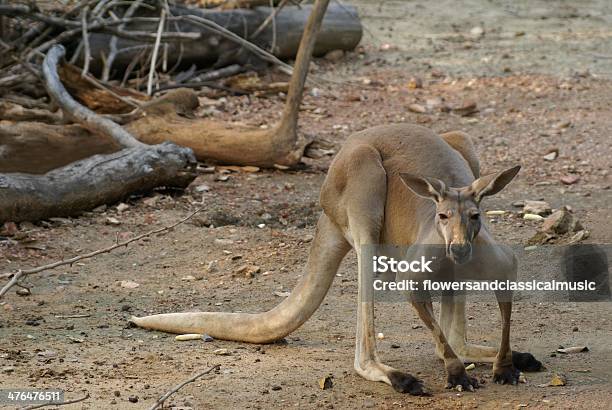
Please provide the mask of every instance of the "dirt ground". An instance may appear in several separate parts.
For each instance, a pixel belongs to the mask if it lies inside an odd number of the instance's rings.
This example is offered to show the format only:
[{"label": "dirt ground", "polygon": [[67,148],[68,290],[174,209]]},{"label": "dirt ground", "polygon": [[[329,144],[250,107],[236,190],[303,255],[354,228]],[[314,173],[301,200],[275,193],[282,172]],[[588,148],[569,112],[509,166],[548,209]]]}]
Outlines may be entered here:
[{"label": "dirt ground", "polygon": [[[127,210],[120,212],[113,206],[75,218],[20,225],[23,240],[0,242],[0,271],[35,266],[89,251],[176,221],[201,205],[206,211],[176,229],[82,263],[31,276],[25,283],[31,290],[31,296],[18,296],[14,288],[0,304],[0,387],[65,388],[67,400],[89,392],[89,400],[65,408],[147,408],[170,387],[215,363],[221,370],[183,388],[166,403],[175,408],[545,408],[609,408],[612,397],[612,328],[610,303],[515,303],[512,325],[513,349],[531,352],[546,365],[546,371],[526,374],[527,383],[516,386],[493,385],[490,366],[480,364],[471,373],[486,383],[474,393],[444,390],[444,367],[435,356],[432,338],[408,305],[384,302],[376,306],[377,330],[385,335],[378,348],[385,363],[417,375],[434,394],[430,397],[413,397],[396,393],[387,385],[363,380],[352,371],[357,294],[355,253],[348,255],[326,300],[313,317],[282,344],[260,346],[231,342],[174,342],[174,336],[128,327],[129,315],[192,310],[264,311],[283,300],[276,293],[290,291],[302,273],[318,214],[318,192],[332,157],[328,154],[297,171],[226,172],[202,173],[186,193],[160,191],[145,198],[129,198]],[[350,133],[373,125],[404,121],[418,123],[440,132],[461,128],[476,138],[484,173],[518,163],[524,165],[519,177],[503,193],[484,202],[483,208],[512,211],[489,224],[498,241],[521,246],[536,232],[538,223],[520,220],[512,201],[543,198],[556,207],[569,204],[591,234],[586,242],[608,244],[612,241],[611,139],[612,129],[612,2],[528,1],[510,2],[475,0],[461,2],[393,1],[369,2],[364,0],[348,2],[357,5],[366,27],[362,49],[335,62],[317,58],[313,73],[320,78],[306,95],[301,121],[302,131],[330,140],[336,150]],[[229,97],[207,109],[209,115],[265,126],[277,117],[282,98]],[[498,344],[500,317],[495,304],[478,303],[469,307],[469,340]],[[558,346],[587,345],[590,352],[550,356]],[[459,108],[473,100],[479,111],[465,117],[443,108]],[[542,387],[558,371],[569,378],[565,387]],[[321,391],[316,381],[333,374],[334,388]],[[559,178],[569,175],[580,176],[576,184],[563,185]],[[557,159],[548,162],[542,157],[554,148],[560,151]],[[260,267],[253,277],[245,277],[242,266]],[[428,108],[428,113],[411,113],[410,103]],[[121,287],[121,280],[139,283],[137,288]],[[229,349],[228,357],[213,354],[219,347]],[[422,88],[410,88],[412,78],[422,81]],[[107,217],[117,218],[121,225],[106,225]],[[539,275],[522,266],[523,274]]]}]

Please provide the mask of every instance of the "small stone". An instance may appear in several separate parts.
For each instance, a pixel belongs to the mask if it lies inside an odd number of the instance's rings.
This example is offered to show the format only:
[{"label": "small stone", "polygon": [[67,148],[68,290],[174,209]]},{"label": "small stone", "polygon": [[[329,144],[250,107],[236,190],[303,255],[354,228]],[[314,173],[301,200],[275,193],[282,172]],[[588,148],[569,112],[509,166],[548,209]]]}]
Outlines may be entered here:
[{"label": "small stone", "polygon": [[25,288],[19,288],[18,290],[17,288],[16,294],[20,296],[27,296],[31,295],[31,293],[29,289]]},{"label": "small stone", "polygon": [[177,335],[175,338],[176,341],[182,341],[201,340],[203,336],[204,335],[195,333],[193,334],[187,334]]},{"label": "small stone", "polygon": [[554,374],[548,385],[551,386],[557,387],[561,386],[565,386],[567,383],[567,379],[565,375],[561,374]]},{"label": "small stone", "polygon": [[572,225],[575,225],[574,218],[572,214],[568,210],[565,206],[563,208],[556,211],[545,219],[542,225],[541,230],[545,232],[555,233],[561,235],[566,233],[572,230]]},{"label": "small stone", "polygon": [[125,280],[120,282],[120,286],[124,288],[130,289],[134,289],[140,286],[140,284],[136,282],[129,280]]},{"label": "small stone", "polygon": [[571,185],[575,184],[580,180],[580,176],[573,174],[568,174],[570,175],[565,175],[560,177],[560,182],[561,182],[566,185]]},{"label": "small stone", "polygon": [[453,113],[454,113],[461,116],[469,116],[477,112],[478,111],[477,104],[475,101],[465,101],[461,106],[456,108],[452,109]]},{"label": "small stone", "polygon": [[271,390],[275,391],[279,391],[282,390],[282,387],[278,385],[275,385],[271,387]]},{"label": "small stone", "polygon": [[393,343],[392,345],[391,343],[391,348],[398,349],[396,348],[400,348],[400,345]]},{"label": "small stone", "polygon": [[414,104],[409,104],[407,107],[408,110],[415,113],[426,113],[427,111],[427,109],[423,106],[419,104],[413,103]]},{"label": "small stone", "polygon": [[204,184],[196,186],[195,191],[198,192],[206,192],[210,191],[210,187],[207,185]]},{"label": "small stone", "polygon": [[219,238],[214,240],[214,243],[217,245],[225,246],[234,244],[234,241],[230,239],[221,239]]},{"label": "small stone", "polygon": [[536,214],[532,214],[526,213],[523,217],[524,220],[540,221],[544,220],[544,217],[541,216]]},{"label": "small stone", "polygon": [[575,243],[588,238],[590,234],[591,233],[587,230],[581,230],[577,232],[571,237],[569,242],[571,243]]},{"label": "small stone", "polygon": [[106,224],[109,225],[120,225],[121,223],[119,220],[113,217],[107,217],[105,221]]},{"label": "small stone", "polygon": [[146,206],[151,207],[155,207],[160,197],[159,195],[155,195],[157,196],[150,197],[143,200],[143,202]]},{"label": "small stone", "polygon": [[11,366],[7,366],[2,368],[2,373],[4,373],[9,374],[14,372],[15,371],[15,367]]},{"label": "small stone", "polygon": [[383,340],[385,336],[384,335],[382,332],[378,332],[380,333],[377,333],[376,338],[380,340]]},{"label": "small stone", "polygon": [[477,38],[484,36],[485,32],[484,28],[479,26],[474,26],[470,31],[471,36]]},{"label": "small stone", "polygon": [[573,123],[569,120],[565,120],[553,125],[553,128],[558,130],[567,128],[571,126],[572,124]]},{"label": "small stone", "polygon": [[423,87],[423,82],[420,78],[416,77],[412,77],[408,82],[407,86],[408,86],[409,89],[419,89]]},{"label": "small stone", "polygon": [[472,363],[465,367],[466,370],[472,370],[476,368],[474,367],[476,367],[474,363]]},{"label": "small stone", "polygon": [[550,214],[552,210],[551,206],[548,202],[544,201],[525,200],[523,210],[525,214],[532,214],[544,216]]},{"label": "small stone", "polygon": [[139,400],[138,396],[129,396],[128,401],[132,403],[137,403]]},{"label": "small stone", "polygon": [[121,203],[117,205],[116,208],[119,213],[121,213],[128,209],[130,207],[129,205],[124,203]]},{"label": "small stone", "polygon": [[231,353],[228,349],[224,348],[220,348],[213,351],[214,354],[217,355],[223,356],[227,356],[231,355]]},{"label": "small stone", "polygon": [[558,156],[559,152],[558,149],[553,149],[555,150],[552,150],[545,155],[544,154],[543,159],[547,161],[551,161],[555,160]]}]

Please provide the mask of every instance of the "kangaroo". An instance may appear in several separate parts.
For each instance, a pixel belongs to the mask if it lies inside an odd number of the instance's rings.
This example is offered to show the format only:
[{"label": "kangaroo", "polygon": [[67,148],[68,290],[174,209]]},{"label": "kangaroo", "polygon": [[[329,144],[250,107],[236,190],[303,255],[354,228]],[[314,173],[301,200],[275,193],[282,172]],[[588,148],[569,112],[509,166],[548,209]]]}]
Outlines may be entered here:
[{"label": "kangaroo", "polygon": [[[491,275],[511,275],[516,273],[517,263],[514,254],[501,247],[497,247],[487,227],[482,224],[479,206],[483,197],[497,193],[517,175],[520,166],[480,177],[479,164],[471,138],[462,132],[453,132],[439,135],[424,127],[408,124],[395,124],[370,128],[350,136],[332,162],[320,193],[322,210],[306,266],[307,272],[286,299],[270,311],[255,314],[216,312],[173,313],[130,318],[134,324],[144,328],[176,333],[205,333],[220,339],[256,343],[269,343],[285,337],[303,324],[321,304],[345,255],[352,247],[358,255],[358,293],[356,343],[354,366],[357,373],[368,380],[385,382],[399,392],[415,395],[429,394],[419,379],[382,363],[377,353],[374,323],[374,304],[362,252],[366,245],[389,244],[407,246],[417,244],[438,244],[443,253],[441,257],[451,266],[457,266],[477,279],[489,279]],[[465,372],[464,362],[493,362],[494,381],[503,384],[517,384],[520,370],[537,371],[542,365],[531,354],[510,351],[511,298],[501,293],[496,293],[502,320],[501,345],[497,348],[466,343],[465,302],[462,298],[442,297],[439,321],[434,317],[431,298],[412,298],[411,303],[424,323],[431,330],[436,346],[436,353],[443,360],[447,373],[447,388],[459,386],[472,392],[479,383]]]}]

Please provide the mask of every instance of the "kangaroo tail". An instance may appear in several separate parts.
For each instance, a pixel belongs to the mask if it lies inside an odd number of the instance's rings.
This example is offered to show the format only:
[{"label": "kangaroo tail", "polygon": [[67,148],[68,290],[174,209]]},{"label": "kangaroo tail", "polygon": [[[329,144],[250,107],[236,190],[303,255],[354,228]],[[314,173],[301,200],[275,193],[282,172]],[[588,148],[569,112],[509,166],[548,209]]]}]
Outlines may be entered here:
[{"label": "kangaroo tail", "polygon": [[171,313],[140,317],[132,317],[130,321],[140,327],[174,333],[206,333],[214,338],[255,343],[269,343],[284,337],[305,323],[321,304],[331,285],[340,264],[350,247],[339,228],[332,223],[324,213],[319,220],[307,264],[307,273],[301,279],[289,297],[269,311],[255,314],[243,313],[208,312]]}]

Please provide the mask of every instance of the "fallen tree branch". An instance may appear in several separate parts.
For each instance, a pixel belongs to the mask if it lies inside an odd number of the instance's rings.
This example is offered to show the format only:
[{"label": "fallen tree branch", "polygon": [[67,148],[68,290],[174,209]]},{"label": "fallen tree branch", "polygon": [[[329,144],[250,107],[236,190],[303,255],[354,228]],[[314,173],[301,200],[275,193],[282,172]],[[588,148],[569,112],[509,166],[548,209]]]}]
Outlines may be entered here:
[{"label": "fallen tree branch", "polygon": [[46,82],[47,91],[62,109],[64,113],[82,125],[94,134],[101,134],[110,136],[122,146],[127,147],[142,147],[144,144],[135,139],[132,135],[120,126],[109,119],[99,116],[92,111],[76,102],[66,90],[61,83],[57,69],[57,66],[65,55],[65,48],[60,45],[55,45],[49,51],[43,63],[42,69]]},{"label": "fallen tree branch", "polygon": [[[168,139],[180,145],[192,148],[197,158],[238,165],[252,165],[264,167],[274,167],[278,165],[291,167],[297,165],[302,157],[306,145],[311,141],[306,137],[298,134],[298,124],[299,110],[309,65],[315,45],[317,34],[321,26],[329,0],[317,0],[312,8],[302,36],[282,116],[280,122],[270,129],[253,128],[221,123],[212,120],[184,118],[176,113],[177,109],[158,110],[156,114],[144,116],[126,125],[127,129],[140,140],[147,143],[157,143]],[[189,90],[176,90],[165,95],[168,103],[175,99],[177,108],[182,101],[197,100],[197,96]]]},{"label": "fallen tree branch", "polygon": [[176,386],[172,389],[159,398],[154,405],[149,408],[149,410],[155,410],[161,406],[171,395],[175,393],[179,390],[186,385],[195,381],[201,377],[211,372],[219,369],[221,365],[216,365],[212,367],[200,373],[199,373],[185,381]]},{"label": "fallen tree branch", "polygon": [[34,405],[22,408],[22,410],[32,410],[41,408],[49,406],[60,406],[78,403],[87,399],[90,397],[89,393],[86,393],[85,396],[80,398],[67,401],[59,402],[48,402]]},{"label": "fallen tree branch", "polygon": [[126,246],[131,243],[142,239],[149,236],[170,230],[192,218],[195,215],[204,209],[198,208],[182,219],[171,225],[156,229],[147,232],[127,240],[121,242],[117,242],[113,245],[84,254],[60,261],[30,269],[19,270],[12,272],[0,274],[0,278],[11,278],[9,282],[0,290],[0,299],[12,287],[16,285],[22,277],[29,275],[56,268],[60,266],[71,265],[81,260],[88,259],[104,253],[108,253],[120,247]]}]

